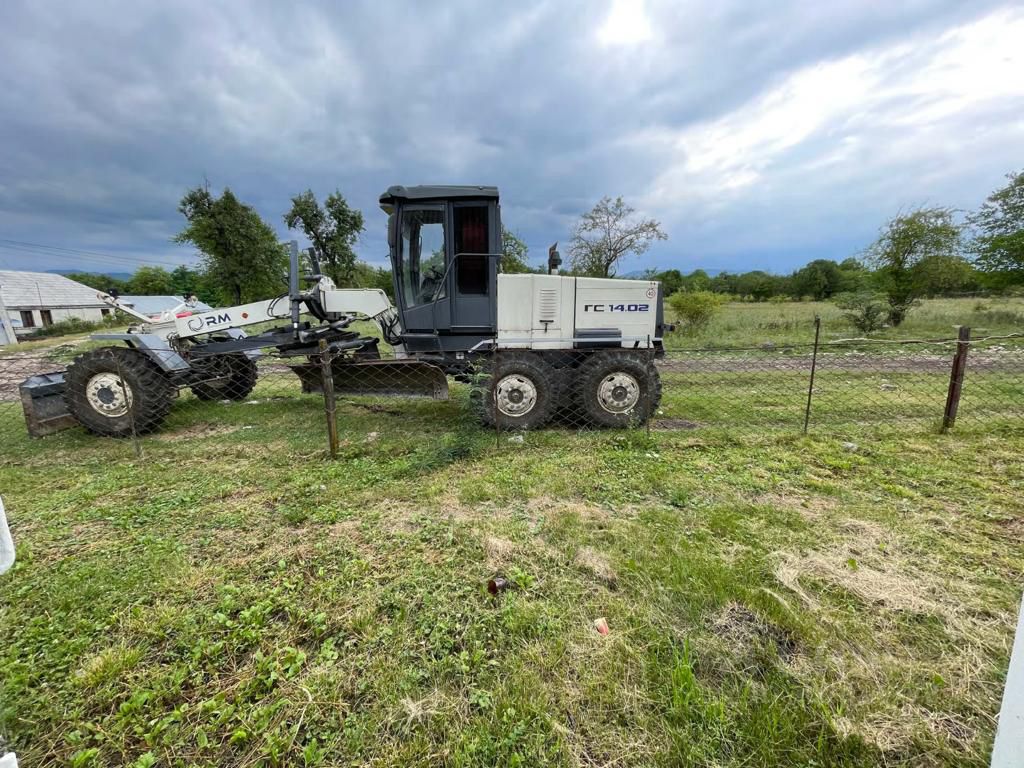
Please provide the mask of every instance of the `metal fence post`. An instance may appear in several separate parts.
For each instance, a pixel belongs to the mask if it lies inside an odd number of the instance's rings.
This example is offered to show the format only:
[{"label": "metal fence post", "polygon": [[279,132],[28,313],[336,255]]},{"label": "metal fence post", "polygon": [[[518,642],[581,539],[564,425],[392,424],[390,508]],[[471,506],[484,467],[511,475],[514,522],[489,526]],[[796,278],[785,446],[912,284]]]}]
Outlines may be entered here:
[{"label": "metal fence post", "polygon": [[122,396],[125,400],[131,431],[131,440],[133,447],[134,455],[136,459],[142,459],[142,453],[141,443],[137,432],[134,412],[135,408],[134,398],[131,391],[125,382],[119,359],[117,355],[112,352],[111,353],[117,372],[118,381],[122,391]]},{"label": "metal fence post", "polygon": [[962,325],[959,329],[957,346],[952,362],[950,379],[943,419],[942,432],[945,432],[954,426],[957,414],[965,372],[970,339],[970,328]]},{"label": "metal fence post", "polygon": [[330,458],[337,458],[339,444],[336,417],[336,401],[332,371],[331,356],[326,340],[322,339],[319,342],[319,349],[322,378],[322,387],[324,399],[329,447]]},{"label": "metal fence post", "polygon": [[819,345],[821,320],[819,315],[815,315],[815,331],[811,370],[808,388],[804,422],[803,427],[803,433],[805,436],[808,432],[816,370],[816,364]]}]

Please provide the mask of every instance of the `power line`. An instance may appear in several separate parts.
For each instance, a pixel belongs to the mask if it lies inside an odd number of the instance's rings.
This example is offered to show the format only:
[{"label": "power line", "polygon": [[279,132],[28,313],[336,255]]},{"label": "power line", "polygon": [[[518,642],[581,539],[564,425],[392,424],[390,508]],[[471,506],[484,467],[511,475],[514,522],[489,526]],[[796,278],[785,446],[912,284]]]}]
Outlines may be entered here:
[{"label": "power line", "polygon": [[37,256],[46,256],[57,259],[74,259],[80,261],[100,262],[108,266],[149,264],[164,267],[173,267],[174,265],[165,261],[143,257],[118,255],[86,250],[41,244],[9,239],[0,238],[0,248],[14,252],[31,254]]}]

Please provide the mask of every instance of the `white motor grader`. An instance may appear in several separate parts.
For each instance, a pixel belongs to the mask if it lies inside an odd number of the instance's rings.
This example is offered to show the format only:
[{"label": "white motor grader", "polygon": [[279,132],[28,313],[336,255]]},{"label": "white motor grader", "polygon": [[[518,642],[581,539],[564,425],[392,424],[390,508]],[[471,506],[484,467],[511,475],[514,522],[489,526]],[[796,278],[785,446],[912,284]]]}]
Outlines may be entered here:
[{"label": "white motor grader", "polygon": [[[500,274],[501,228],[497,188],[482,186],[392,186],[379,200],[386,214],[396,305],[380,290],[338,289],[311,257],[313,273],[300,280],[298,250],[293,244],[288,293],[265,301],[202,312],[184,306],[153,321],[104,293],[104,300],[140,320],[123,333],[97,333],[91,338],[118,343],[79,354],[66,371],[32,377],[21,385],[30,432],[38,435],[75,422],[100,435],[121,436],[158,429],[180,389],[189,388],[200,399],[246,399],[258,381],[257,357],[267,349],[291,363],[307,392],[321,388],[321,340],[330,352],[333,383],[338,393],[448,398],[448,376],[475,383],[485,424],[531,429],[546,423],[559,408],[571,404],[596,426],[617,427],[646,422],[659,404],[661,383],[653,359],[662,354],[663,302],[657,281],[584,278],[549,274]],[[381,337],[363,335],[348,328],[358,318],[376,321]],[[251,337],[241,329],[270,321],[282,324]],[[393,347],[394,357],[381,357],[380,338]],[[551,264],[557,266],[557,254],[552,247]]]}]

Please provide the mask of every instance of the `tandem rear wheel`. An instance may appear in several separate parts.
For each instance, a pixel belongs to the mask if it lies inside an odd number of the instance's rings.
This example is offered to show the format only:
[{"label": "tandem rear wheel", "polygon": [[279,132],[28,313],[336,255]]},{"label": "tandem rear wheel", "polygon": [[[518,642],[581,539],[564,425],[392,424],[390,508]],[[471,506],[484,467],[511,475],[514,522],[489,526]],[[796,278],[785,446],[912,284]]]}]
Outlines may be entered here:
[{"label": "tandem rear wheel", "polygon": [[570,405],[570,410],[592,426],[603,428],[623,428],[644,424],[653,416],[660,403],[661,386],[659,373],[649,354],[630,350],[604,350],[588,353],[578,366],[554,366],[540,353],[525,351],[501,354],[488,366],[472,393],[478,402],[483,424],[511,429],[535,429],[547,423],[555,414],[563,400]]}]

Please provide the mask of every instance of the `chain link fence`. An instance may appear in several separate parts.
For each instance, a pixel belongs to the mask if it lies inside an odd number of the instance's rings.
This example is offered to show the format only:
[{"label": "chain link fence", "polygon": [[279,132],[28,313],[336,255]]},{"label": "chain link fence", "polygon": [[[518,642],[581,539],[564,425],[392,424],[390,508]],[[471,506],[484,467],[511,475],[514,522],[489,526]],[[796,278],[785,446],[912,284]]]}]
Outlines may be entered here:
[{"label": "chain link fence", "polygon": [[536,429],[587,432],[612,428],[642,428],[652,432],[717,429],[729,433],[776,431],[839,434],[851,428],[874,427],[945,429],[961,426],[989,428],[1024,427],[1024,336],[958,339],[895,341],[856,339],[835,342],[704,349],[670,349],[657,356],[645,349],[613,350],[584,349],[535,352],[507,349],[445,363],[445,371],[430,362],[361,357],[359,352],[323,349],[320,354],[289,357],[274,353],[235,353],[194,360],[183,370],[165,370],[159,361],[126,347],[55,346],[44,353],[16,351],[0,358],[0,456],[10,460],[39,443],[98,436],[123,438],[137,455],[150,440],[272,425],[279,430],[305,429],[311,443],[335,453],[350,431],[371,429],[378,420],[426,434],[491,430],[496,436]]}]

